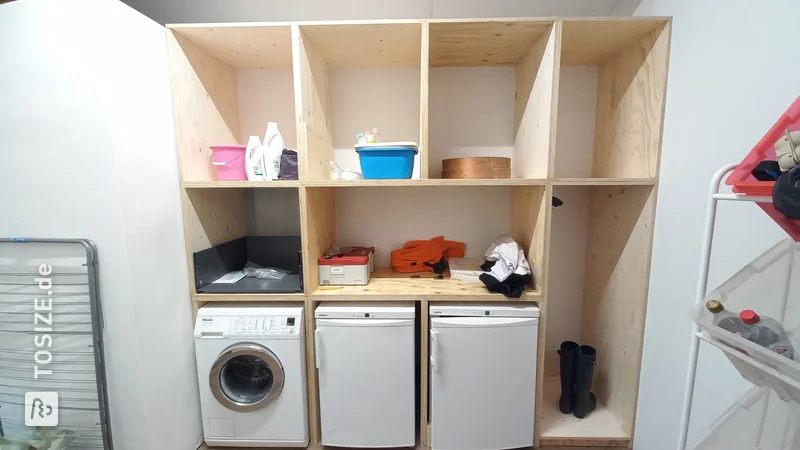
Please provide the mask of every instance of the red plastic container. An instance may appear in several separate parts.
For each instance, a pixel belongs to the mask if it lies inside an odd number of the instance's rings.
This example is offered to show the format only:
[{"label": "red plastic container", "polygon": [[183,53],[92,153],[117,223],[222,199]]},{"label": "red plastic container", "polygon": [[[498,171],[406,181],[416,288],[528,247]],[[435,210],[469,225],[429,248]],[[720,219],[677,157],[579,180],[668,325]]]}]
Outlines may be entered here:
[{"label": "red plastic container", "polygon": [[[755,196],[771,196],[774,182],[764,182],[756,180],[750,172],[761,162],[765,160],[776,160],[776,154],[774,145],[787,131],[800,131],[800,97],[798,97],[767,133],[733,171],[727,179],[726,184],[731,186],[734,192]],[[775,209],[772,203],[758,203],[759,206],[796,241],[800,241],[800,221],[790,220]]]}]

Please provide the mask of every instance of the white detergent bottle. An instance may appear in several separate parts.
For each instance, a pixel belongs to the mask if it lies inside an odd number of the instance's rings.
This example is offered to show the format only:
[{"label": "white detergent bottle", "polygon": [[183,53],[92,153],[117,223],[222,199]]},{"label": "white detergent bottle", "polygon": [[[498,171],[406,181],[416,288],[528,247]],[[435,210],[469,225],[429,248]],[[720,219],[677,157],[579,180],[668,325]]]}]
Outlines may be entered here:
[{"label": "white detergent bottle", "polygon": [[247,179],[250,181],[261,181],[265,180],[264,171],[264,160],[263,155],[264,151],[260,140],[258,136],[250,136],[246,147],[245,160]]},{"label": "white detergent bottle", "polygon": [[263,146],[264,174],[266,180],[276,180],[279,178],[281,157],[282,152],[286,147],[285,141],[280,133],[276,122],[268,122]]}]

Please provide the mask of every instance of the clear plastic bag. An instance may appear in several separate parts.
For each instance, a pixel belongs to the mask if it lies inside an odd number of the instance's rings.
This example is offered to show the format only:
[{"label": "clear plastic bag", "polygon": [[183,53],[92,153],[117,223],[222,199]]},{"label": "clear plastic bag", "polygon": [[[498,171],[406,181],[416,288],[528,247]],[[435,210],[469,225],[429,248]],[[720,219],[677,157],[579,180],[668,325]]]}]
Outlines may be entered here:
[{"label": "clear plastic bag", "polygon": [[290,271],[282,269],[270,267],[263,267],[255,263],[249,261],[244,267],[243,272],[246,277],[253,277],[261,279],[271,279],[278,280],[282,279],[291,273]]}]

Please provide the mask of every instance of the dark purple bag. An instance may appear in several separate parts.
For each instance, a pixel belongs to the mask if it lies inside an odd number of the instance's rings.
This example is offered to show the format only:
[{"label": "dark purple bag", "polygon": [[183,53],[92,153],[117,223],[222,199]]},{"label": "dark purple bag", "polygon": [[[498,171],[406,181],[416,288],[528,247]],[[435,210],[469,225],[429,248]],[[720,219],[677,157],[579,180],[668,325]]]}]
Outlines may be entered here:
[{"label": "dark purple bag", "polygon": [[281,156],[279,174],[279,180],[298,180],[298,155],[296,151],[285,149],[283,149]]}]

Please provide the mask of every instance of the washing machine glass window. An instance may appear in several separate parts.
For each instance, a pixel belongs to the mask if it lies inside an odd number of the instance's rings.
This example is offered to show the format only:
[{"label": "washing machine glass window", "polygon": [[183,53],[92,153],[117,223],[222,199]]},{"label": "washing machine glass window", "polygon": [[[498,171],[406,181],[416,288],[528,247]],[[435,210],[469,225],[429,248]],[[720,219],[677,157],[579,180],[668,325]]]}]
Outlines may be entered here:
[{"label": "washing machine glass window", "polygon": [[223,351],[212,367],[209,375],[210,379],[211,391],[218,402],[230,410],[238,412],[251,412],[263,409],[279,397],[284,385],[284,370],[278,358],[268,349],[260,345],[252,343],[240,343],[232,346]]}]

